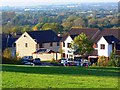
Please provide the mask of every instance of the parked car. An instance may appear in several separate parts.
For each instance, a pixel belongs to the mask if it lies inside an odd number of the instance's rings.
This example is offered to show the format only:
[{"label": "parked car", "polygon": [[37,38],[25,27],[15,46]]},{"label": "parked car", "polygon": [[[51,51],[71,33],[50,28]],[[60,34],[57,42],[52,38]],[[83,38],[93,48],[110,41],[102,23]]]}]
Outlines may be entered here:
[{"label": "parked car", "polygon": [[35,58],[33,61],[34,64],[36,65],[40,65],[41,63],[41,62],[40,58]]},{"label": "parked car", "polygon": [[28,59],[31,60],[33,59],[33,56],[25,56],[21,59],[28,60]]},{"label": "parked car", "polygon": [[86,59],[84,60],[83,61],[81,66],[90,66],[92,64],[87,60]]},{"label": "parked car", "polygon": [[33,65],[34,67],[35,64],[31,62],[25,62],[24,65]]},{"label": "parked car", "polygon": [[22,64],[24,64],[29,63],[27,62],[33,63],[33,60],[26,59],[22,59]]},{"label": "parked car", "polygon": [[61,65],[62,64],[63,64],[67,62],[67,59],[63,58],[60,60]]},{"label": "parked car", "polygon": [[65,58],[61,59],[61,64],[65,66],[76,66],[76,64],[74,60],[70,58]]}]

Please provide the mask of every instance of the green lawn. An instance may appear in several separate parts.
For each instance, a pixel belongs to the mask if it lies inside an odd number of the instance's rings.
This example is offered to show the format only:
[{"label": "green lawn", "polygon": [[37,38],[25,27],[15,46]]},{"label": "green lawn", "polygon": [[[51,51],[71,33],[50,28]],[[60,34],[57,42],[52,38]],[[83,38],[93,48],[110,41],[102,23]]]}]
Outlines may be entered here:
[{"label": "green lawn", "polygon": [[3,68],[2,77],[2,88],[118,88],[118,80],[119,76],[118,71],[119,73],[120,68],[112,68],[92,67],[87,67],[89,68],[83,67],[56,67],[58,66],[50,67],[45,67],[33,66],[15,65],[3,65],[2,70]]}]

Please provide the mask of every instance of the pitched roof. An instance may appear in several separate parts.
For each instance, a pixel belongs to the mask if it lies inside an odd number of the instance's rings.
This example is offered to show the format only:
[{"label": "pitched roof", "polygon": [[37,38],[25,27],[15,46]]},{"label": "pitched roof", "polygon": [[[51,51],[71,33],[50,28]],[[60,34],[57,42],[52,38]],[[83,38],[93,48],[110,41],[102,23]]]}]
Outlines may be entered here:
[{"label": "pitched roof", "polygon": [[2,37],[2,51],[6,48],[8,47],[12,47],[14,43],[18,38],[14,37],[10,34],[0,34],[0,37]]},{"label": "pitched roof", "polygon": [[51,30],[45,30],[43,31],[29,31],[27,32],[32,38],[36,40],[36,42],[41,43],[54,42],[59,42],[61,38],[62,37],[58,37],[55,32],[54,32]]},{"label": "pitched roof", "polygon": [[40,49],[33,53],[54,53],[56,52],[50,49],[42,48]]},{"label": "pitched roof", "polygon": [[64,37],[63,35],[63,38],[61,40],[62,43],[68,36],[69,35],[73,37],[71,38],[73,38],[78,35],[82,33],[84,33],[89,37],[87,38],[92,39],[94,36],[99,30],[98,28],[73,28],[69,31],[68,32]]},{"label": "pitched roof", "polygon": [[116,50],[120,50],[120,44],[116,44]]},{"label": "pitched roof", "polygon": [[103,36],[108,43],[111,44],[113,43],[114,40],[114,43],[119,43],[120,41],[120,40],[119,40],[115,37],[112,35],[108,35],[110,36]]},{"label": "pitched roof", "polygon": [[107,28],[103,29],[103,30],[99,32],[99,35],[98,33],[94,39],[94,42],[97,43],[99,39],[103,36],[113,35],[114,36],[118,39],[120,40],[120,29],[113,29]]},{"label": "pitched roof", "polygon": [[73,28],[67,33],[70,35],[75,35],[79,34],[84,33],[89,37],[87,38],[92,38],[97,31],[100,29],[96,28]]},{"label": "pitched roof", "polygon": [[69,36],[73,39],[80,34],[76,34],[78,35],[71,35]]}]

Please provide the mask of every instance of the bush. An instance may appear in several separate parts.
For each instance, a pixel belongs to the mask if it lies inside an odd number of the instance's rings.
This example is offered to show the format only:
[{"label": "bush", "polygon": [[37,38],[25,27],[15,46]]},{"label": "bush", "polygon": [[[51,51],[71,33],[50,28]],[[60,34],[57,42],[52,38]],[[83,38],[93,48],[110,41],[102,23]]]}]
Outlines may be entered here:
[{"label": "bush", "polygon": [[108,58],[104,57],[105,56],[100,56],[97,63],[98,66],[107,66],[108,64]]},{"label": "bush", "polygon": [[120,67],[120,56],[117,56],[112,52],[109,58],[103,57],[105,56],[100,56],[97,63],[96,63],[91,66],[109,66]]},{"label": "bush", "polygon": [[117,56],[113,53],[111,53],[109,63],[108,61],[108,66],[111,66],[120,67],[120,56]]},{"label": "bush", "polygon": [[2,59],[2,63],[5,64],[21,64],[21,59],[16,57],[18,56],[17,55],[13,57],[12,54],[12,53],[10,49],[11,48],[6,48],[3,52]]},{"label": "bush", "polygon": [[22,60],[17,58],[8,58],[2,57],[2,64],[21,64]]}]

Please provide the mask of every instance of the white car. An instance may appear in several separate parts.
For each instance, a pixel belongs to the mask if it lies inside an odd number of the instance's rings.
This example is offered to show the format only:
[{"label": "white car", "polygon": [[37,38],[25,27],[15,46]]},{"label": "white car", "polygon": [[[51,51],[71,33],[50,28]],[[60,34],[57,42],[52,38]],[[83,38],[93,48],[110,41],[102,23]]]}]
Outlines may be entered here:
[{"label": "white car", "polygon": [[34,66],[35,64],[31,62],[27,62],[23,64],[26,65],[30,65]]},{"label": "white car", "polygon": [[63,58],[62,60],[61,58],[61,64],[65,64],[63,63],[67,62],[67,59]]}]

